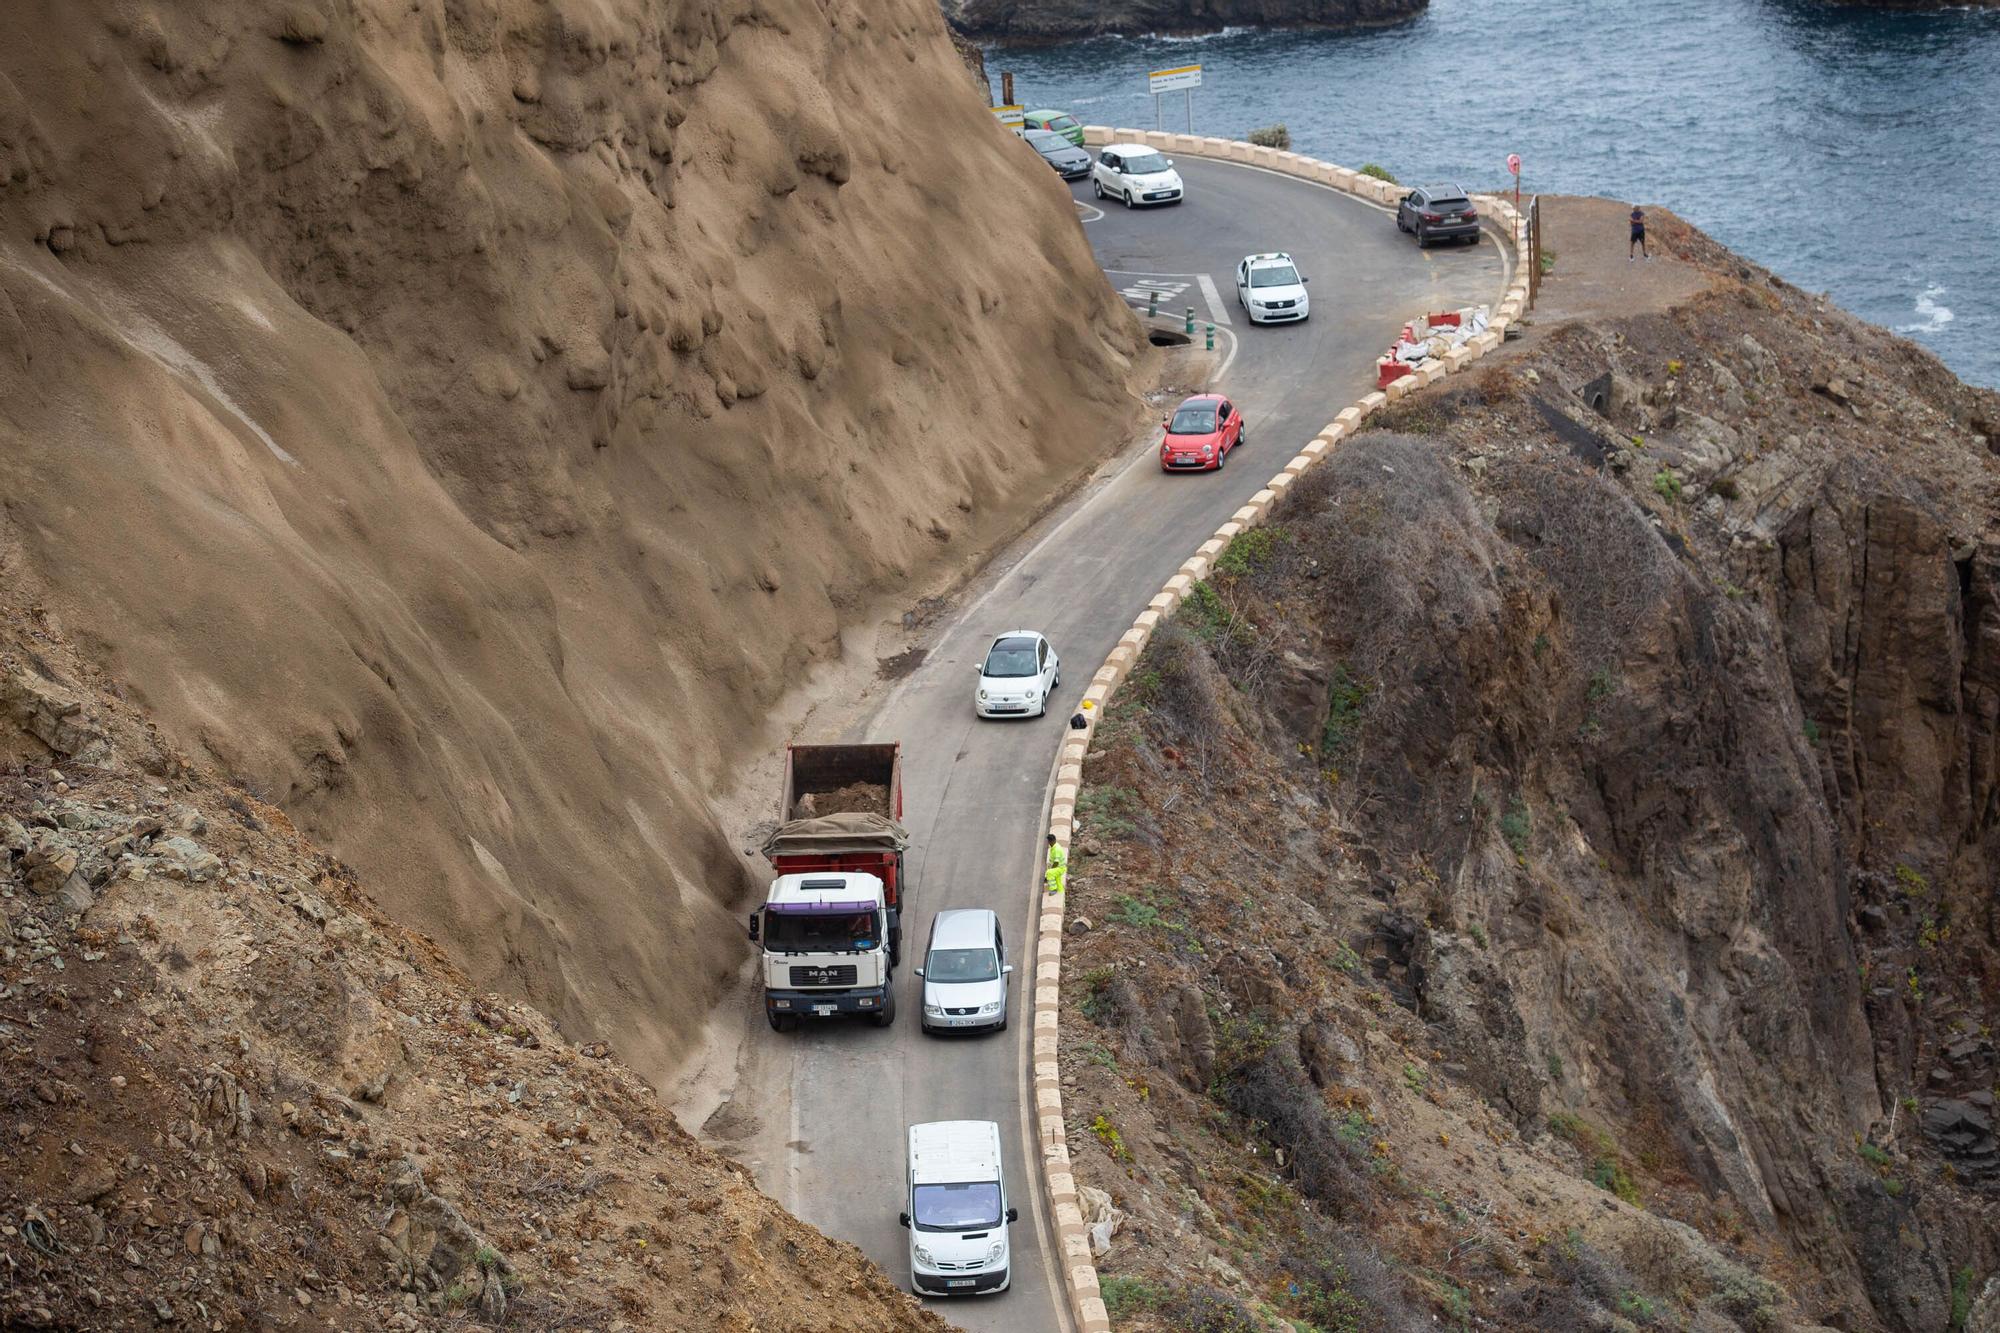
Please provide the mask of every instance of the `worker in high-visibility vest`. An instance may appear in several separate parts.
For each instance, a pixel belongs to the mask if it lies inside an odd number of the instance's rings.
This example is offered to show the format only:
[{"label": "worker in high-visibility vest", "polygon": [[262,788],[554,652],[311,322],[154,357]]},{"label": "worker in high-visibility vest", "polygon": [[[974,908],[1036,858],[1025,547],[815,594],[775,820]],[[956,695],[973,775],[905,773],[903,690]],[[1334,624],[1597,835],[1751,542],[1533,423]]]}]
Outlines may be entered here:
[{"label": "worker in high-visibility vest", "polygon": [[1062,894],[1066,887],[1067,854],[1065,848],[1057,842],[1056,835],[1052,833],[1047,836],[1047,866],[1045,872],[1045,892],[1049,894]]}]

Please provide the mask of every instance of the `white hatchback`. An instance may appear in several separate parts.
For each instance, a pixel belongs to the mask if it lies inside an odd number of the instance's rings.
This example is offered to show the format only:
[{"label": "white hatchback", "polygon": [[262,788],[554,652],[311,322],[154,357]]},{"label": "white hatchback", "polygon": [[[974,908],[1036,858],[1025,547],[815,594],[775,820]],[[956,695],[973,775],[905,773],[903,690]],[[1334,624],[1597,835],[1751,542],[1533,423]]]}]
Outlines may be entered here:
[{"label": "white hatchback", "polygon": [[1182,202],[1184,192],[1182,180],[1173,168],[1172,161],[1153,148],[1137,144],[1111,144],[1104,147],[1092,172],[1092,186],[1095,197],[1120,199],[1129,208],[1145,205]]},{"label": "white hatchback", "polygon": [[1249,255],[1239,263],[1235,276],[1237,297],[1252,323],[1303,321],[1309,317],[1310,307],[1305,285],[1308,280],[1301,275],[1292,257],[1283,251]]},{"label": "white hatchback", "polygon": [[1043,634],[1030,630],[1011,630],[996,637],[977,670],[979,678],[975,696],[975,713],[983,719],[1010,716],[1045,716],[1050,696],[1060,684],[1060,661]]}]

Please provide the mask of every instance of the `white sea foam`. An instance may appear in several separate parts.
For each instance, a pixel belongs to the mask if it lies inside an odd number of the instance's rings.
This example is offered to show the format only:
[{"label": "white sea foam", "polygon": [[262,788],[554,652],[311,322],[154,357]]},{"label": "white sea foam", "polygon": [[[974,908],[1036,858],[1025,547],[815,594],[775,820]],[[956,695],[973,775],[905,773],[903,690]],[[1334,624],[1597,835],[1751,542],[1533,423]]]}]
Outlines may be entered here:
[{"label": "white sea foam", "polygon": [[1917,295],[1914,304],[1915,321],[1897,327],[1895,332],[1907,334],[1922,334],[1938,332],[1955,319],[1954,312],[1938,300],[1948,291],[1943,285],[1931,284]]},{"label": "white sea foam", "polygon": [[1182,44],[1203,42],[1213,39],[1236,37],[1254,31],[1250,26],[1240,25],[1230,25],[1219,30],[1205,33],[1176,36],[1172,35],[1146,34],[1145,40],[1168,44]]},{"label": "white sea foam", "polygon": [[1230,25],[1218,30],[1201,33],[1182,35],[1173,35],[1154,33],[1130,33],[1116,32],[1103,34],[1105,38],[1124,41],[1143,41],[1149,43],[1173,45],[1200,43],[1214,39],[1235,37],[1254,31],[1254,27],[1247,25]]}]

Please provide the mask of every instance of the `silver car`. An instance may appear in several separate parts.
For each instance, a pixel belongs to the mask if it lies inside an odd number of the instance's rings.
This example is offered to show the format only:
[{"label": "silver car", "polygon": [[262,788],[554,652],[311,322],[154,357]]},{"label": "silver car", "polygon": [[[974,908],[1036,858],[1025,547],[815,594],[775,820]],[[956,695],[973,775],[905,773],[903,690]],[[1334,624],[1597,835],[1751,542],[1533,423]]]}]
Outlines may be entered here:
[{"label": "silver car", "polygon": [[934,916],[924,964],[915,973],[923,982],[921,1027],[925,1032],[979,1030],[1004,1031],[1008,1020],[1008,977],[1014,969],[1007,961],[998,916],[988,909],[951,909]]}]

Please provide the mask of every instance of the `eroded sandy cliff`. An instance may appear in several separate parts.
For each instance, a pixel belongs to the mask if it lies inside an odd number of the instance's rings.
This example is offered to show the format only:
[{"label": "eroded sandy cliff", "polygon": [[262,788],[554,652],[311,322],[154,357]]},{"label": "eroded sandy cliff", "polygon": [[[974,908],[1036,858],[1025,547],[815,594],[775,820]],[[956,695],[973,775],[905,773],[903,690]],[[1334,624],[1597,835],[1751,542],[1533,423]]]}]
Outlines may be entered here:
[{"label": "eroded sandy cliff", "polygon": [[1099,279],[1061,186],[981,109],[931,1],[305,0],[292,5],[18,4],[0,16],[0,532],[16,573],[175,741],[232,774],[365,874],[391,915],[436,937],[477,982],[533,999],[577,1037],[609,1036],[642,1069],[663,1066],[739,954],[731,898],[743,888],[703,802],[772,699],[825,659],[878,599],[943,573],[1017,527],[1084,468],[1124,417],[1133,324]]}]

